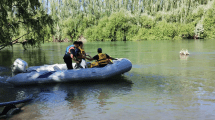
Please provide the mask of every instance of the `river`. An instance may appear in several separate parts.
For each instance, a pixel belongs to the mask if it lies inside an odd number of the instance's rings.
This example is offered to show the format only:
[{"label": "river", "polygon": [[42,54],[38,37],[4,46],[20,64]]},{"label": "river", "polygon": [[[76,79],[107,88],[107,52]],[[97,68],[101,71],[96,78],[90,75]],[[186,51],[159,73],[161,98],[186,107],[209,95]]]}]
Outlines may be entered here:
[{"label": "river", "polygon": [[[64,83],[45,85],[14,87],[10,85],[4,84],[5,80],[12,75],[10,67],[16,58],[20,58],[26,61],[29,66],[34,66],[47,64],[64,63],[62,59],[66,48],[71,43],[46,43],[41,45],[41,48],[30,48],[24,52],[21,45],[17,45],[12,48],[6,48],[0,52],[0,102],[4,102],[23,99],[30,96],[34,99],[31,103],[24,106],[19,114],[13,116],[11,119],[18,120],[26,119],[27,120],[57,120],[61,119],[70,120],[74,119],[89,120],[129,120],[133,119],[138,120],[187,120],[192,120],[215,119],[215,61],[215,40],[181,40],[179,41],[156,41],[100,42],[85,42],[84,47],[85,51],[92,56],[97,54],[97,48],[101,47],[104,52],[115,58],[128,58],[132,63],[132,69],[123,75],[101,82],[96,81],[88,82],[80,82]],[[178,52],[182,49],[188,49],[190,56],[180,56]]]}]

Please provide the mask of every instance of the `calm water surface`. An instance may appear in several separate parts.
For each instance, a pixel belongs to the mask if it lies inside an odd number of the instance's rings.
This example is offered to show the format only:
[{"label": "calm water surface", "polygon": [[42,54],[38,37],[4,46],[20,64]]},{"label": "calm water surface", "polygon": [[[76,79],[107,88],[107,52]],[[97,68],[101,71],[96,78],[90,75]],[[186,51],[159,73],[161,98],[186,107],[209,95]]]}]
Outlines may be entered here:
[{"label": "calm water surface", "polygon": [[[0,102],[4,102],[14,100],[20,100],[30,96],[34,98],[33,102],[23,107],[21,112],[10,119],[19,120],[25,119],[28,120],[51,120],[58,119],[105,120],[129,120],[133,119],[138,120],[192,120],[215,119],[215,46],[215,40],[207,40],[203,41],[195,40],[184,40],[182,41],[152,41],[130,42],[89,42],[85,43],[85,51],[92,56],[97,54],[97,48],[102,47],[104,52],[115,58],[128,58],[133,64],[132,70],[121,76],[113,78],[103,82],[94,81],[90,82],[66,83],[45,85],[14,87],[3,83],[7,78],[11,76],[11,71],[10,67],[16,58],[20,58],[24,60],[31,66],[48,64],[63,63],[63,57],[65,49],[70,43],[51,43],[43,44],[41,49],[29,49],[24,52],[22,47],[18,45],[13,48],[7,48],[0,52]],[[179,51],[183,48],[189,50],[190,56],[180,56]]]}]

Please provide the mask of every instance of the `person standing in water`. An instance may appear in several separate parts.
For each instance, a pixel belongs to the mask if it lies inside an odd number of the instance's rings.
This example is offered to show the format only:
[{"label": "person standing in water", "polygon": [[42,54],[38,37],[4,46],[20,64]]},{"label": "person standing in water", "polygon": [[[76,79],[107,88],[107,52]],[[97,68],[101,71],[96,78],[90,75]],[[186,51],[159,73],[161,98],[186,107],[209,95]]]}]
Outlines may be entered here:
[{"label": "person standing in water", "polygon": [[76,62],[76,63],[80,63],[78,62],[80,61],[76,60],[77,54],[76,53],[76,49],[78,49],[79,45],[79,44],[76,40],[73,44],[73,45],[68,46],[66,49],[66,50],[65,54],[63,58],[65,63],[66,63],[68,69],[73,69],[72,62],[72,60]]}]

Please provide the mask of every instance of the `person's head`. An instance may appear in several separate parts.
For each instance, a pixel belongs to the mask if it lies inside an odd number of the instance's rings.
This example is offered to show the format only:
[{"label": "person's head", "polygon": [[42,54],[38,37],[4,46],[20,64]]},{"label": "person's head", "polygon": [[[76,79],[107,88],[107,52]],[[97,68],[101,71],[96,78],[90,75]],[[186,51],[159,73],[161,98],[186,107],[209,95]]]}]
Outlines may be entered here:
[{"label": "person's head", "polygon": [[100,48],[98,48],[98,53],[102,53],[102,49]]},{"label": "person's head", "polygon": [[79,47],[79,45],[78,41],[74,41],[73,44],[75,47]]},{"label": "person's head", "polygon": [[83,46],[83,42],[82,41],[78,41],[79,46],[82,48]]}]

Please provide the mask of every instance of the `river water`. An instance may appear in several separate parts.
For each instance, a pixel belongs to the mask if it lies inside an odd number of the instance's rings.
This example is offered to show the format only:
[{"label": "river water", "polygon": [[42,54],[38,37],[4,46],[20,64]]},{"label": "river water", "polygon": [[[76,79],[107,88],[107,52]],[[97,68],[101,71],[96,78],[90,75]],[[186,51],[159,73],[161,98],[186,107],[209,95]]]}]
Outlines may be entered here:
[{"label": "river water", "polygon": [[[84,45],[85,51],[92,56],[97,54],[97,48],[101,47],[104,52],[115,58],[128,58],[132,63],[132,69],[124,75],[112,78],[107,81],[99,82],[78,82],[43,85],[15,87],[4,83],[7,78],[11,76],[11,71],[10,67],[16,58],[20,58],[24,60],[31,66],[60,63],[64,63],[62,59],[66,48],[71,43],[49,43],[43,44],[41,48],[28,49],[24,52],[22,47],[18,45],[11,48],[6,48],[0,52],[0,102],[4,102],[23,99],[30,96],[34,99],[31,103],[24,106],[19,114],[13,116],[11,119],[18,120],[26,119],[27,120],[57,120],[61,119],[70,120],[74,119],[89,120],[129,120],[133,119],[138,120],[192,120],[215,119],[215,51],[215,40],[183,40],[181,41],[148,41],[126,42],[86,42]],[[180,56],[178,52],[182,49],[189,49],[190,56]]]}]

